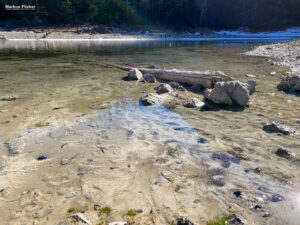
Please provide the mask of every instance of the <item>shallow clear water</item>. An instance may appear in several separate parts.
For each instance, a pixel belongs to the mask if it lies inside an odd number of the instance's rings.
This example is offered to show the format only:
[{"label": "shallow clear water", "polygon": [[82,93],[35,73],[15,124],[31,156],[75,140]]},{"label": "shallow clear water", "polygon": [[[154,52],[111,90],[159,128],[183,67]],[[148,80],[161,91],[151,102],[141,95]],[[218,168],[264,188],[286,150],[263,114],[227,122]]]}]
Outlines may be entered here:
[{"label": "shallow clear water", "polygon": [[[288,69],[275,66],[263,58],[246,56],[243,53],[258,45],[257,40],[240,41],[155,41],[125,42],[44,42],[20,41],[8,43],[0,43],[0,96],[15,95],[19,98],[11,102],[0,102],[0,142],[7,142],[17,137],[24,138],[28,143],[27,151],[31,152],[30,146],[49,146],[49,152],[45,148],[41,153],[54,157],[59,153],[52,147],[67,142],[93,148],[97,143],[97,135],[111,144],[125,145],[133,134],[136,139],[150,145],[170,146],[186,154],[186,157],[197,165],[204,165],[209,172],[216,168],[225,168],[227,174],[225,187],[229,189],[242,185],[245,190],[254,193],[266,202],[275,193],[286,195],[287,201],[283,203],[269,203],[270,210],[274,213],[279,213],[282,206],[293,205],[293,210],[287,207],[285,212],[272,220],[280,219],[288,224],[296,224],[298,205],[296,188],[299,182],[298,161],[290,162],[278,159],[273,153],[280,145],[298,154],[300,142],[298,137],[285,137],[266,133],[261,129],[264,124],[276,119],[298,130],[300,128],[296,123],[300,102],[296,96],[277,91],[276,86],[280,78]],[[109,64],[141,66],[155,65],[162,68],[200,71],[205,70],[221,70],[240,81],[247,81],[245,74],[254,74],[258,83],[257,91],[251,98],[252,103],[249,108],[243,109],[228,107],[205,111],[186,109],[180,103],[166,106],[158,105],[151,107],[142,107],[137,100],[145,93],[154,92],[153,88],[157,85],[125,81],[126,72],[113,68]],[[216,185],[210,189],[225,204],[231,201],[229,196],[225,194],[223,189]],[[227,153],[236,147],[240,148],[247,159],[240,161]],[[187,96],[203,98],[196,89],[187,87],[191,92]],[[257,167],[263,168],[263,175],[258,175],[252,172]],[[6,149],[1,144],[0,153],[5,155]],[[270,71],[277,71],[277,76],[270,76]],[[288,98],[293,103],[284,103]],[[265,220],[259,218],[256,222]]]}]

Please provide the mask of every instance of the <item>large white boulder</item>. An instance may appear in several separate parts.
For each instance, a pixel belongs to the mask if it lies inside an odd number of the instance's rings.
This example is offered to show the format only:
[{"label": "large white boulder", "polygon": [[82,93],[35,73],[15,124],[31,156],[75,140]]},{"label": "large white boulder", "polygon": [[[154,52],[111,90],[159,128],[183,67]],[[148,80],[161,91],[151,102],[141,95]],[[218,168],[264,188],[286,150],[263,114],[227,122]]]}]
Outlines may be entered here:
[{"label": "large white boulder", "polygon": [[218,82],[216,83],[214,88],[206,90],[205,94],[205,98],[210,101],[216,104],[227,105],[239,105],[244,107],[248,105],[250,97],[250,89],[248,84],[240,82],[241,81],[230,81],[226,82]]}]

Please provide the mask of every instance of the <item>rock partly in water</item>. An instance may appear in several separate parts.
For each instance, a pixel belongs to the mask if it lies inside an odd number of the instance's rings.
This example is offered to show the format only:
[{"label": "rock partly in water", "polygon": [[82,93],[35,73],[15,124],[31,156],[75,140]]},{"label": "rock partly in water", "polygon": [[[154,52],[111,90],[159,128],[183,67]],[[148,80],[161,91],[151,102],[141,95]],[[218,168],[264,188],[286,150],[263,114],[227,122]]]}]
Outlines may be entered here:
[{"label": "rock partly in water", "polygon": [[148,93],[150,94],[147,94],[140,98],[141,103],[145,106],[155,105],[156,104],[160,102],[161,98],[159,95],[152,93]]},{"label": "rock partly in water", "polygon": [[19,154],[23,150],[25,146],[25,142],[24,141],[19,139],[14,139],[16,140],[12,140],[8,143],[5,143],[5,145],[8,151],[9,155],[14,155]]},{"label": "rock partly in water", "polygon": [[154,89],[156,90],[158,94],[169,93],[173,91],[173,88],[168,84],[160,84],[159,86]]},{"label": "rock partly in water", "polygon": [[278,89],[285,91],[292,92],[300,91],[300,75],[296,75],[298,76],[288,76],[290,77],[283,76],[281,77],[281,81],[279,85],[278,86],[277,85]]},{"label": "rock partly in water", "polygon": [[143,78],[143,74],[136,68],[131,70],[130,70],[128,74],[128,79],[131,80],[141,80]]},{"label": "rock partly in water", "polygon": [[155,83],[156,82],[156,78],[151,74],[145,74],[144,77],[144,81],[147,83]]},{"label": "rock partly in water", "polygon": [[1,97],[1,101],[13,101],[17,99],[17,96],[6,96],[2,98]]},{"label": "rock partly in water", "polygon": [[203,106],[204,106],[205,103],[202,101],[196,98],[192,98],[191,100],[184,102],[184,106],[188,108],[199,108]]},{"label": "rock partly in water", "polygon": [[279,123],[275,121],[274,121],[271,123],[266,124],[263,126],[263,130],[269,133],[280,133],[286,135],[298,135],[298,133],[297,131],[285,126],[285,125]]},{"label": "rock partly in water", "polygon": [[282,148],[278,148],[276,152],[275,153],[277,156],[282,157],[288,159],[295,158],[296,155],[288,150]]},{"label": "rock partly in water", "polygon": [[187,91],[184,87],[177,82],[173,82],[175,81],[169,83],[169,84],[173,89],[185,92]]},{"label": "rock partly in water", "polygon": [[210,101],[211,101],[216,104],[225,105],[235,105],[244,106],[242,107],[248,106],[249,100],[250,99],[249,92],[250,94],[249,86],[248,84],[242,83],[238,81],[231,81],[227,82],[217,82],[215,85],[214,89],[210,89],[206,90],[205,94],[205,98]]},{"label": "rock partly in water", "polygon": [[257,82],[252,80],[248,80],[250,81],[247,81],[249,93],[250,95],[254,93],[255,91],[255,87],[256,89]]}]

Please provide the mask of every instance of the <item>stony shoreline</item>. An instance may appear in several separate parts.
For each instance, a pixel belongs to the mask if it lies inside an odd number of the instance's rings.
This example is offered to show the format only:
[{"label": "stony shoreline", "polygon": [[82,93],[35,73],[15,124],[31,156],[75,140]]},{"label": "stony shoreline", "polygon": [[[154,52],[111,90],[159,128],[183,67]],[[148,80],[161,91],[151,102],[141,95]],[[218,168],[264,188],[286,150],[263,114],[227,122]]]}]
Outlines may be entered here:
[{"label": "stony shoreline", "polygon": [[246,55],[255,56],[261,56],[273,58],[272,63],[276,65],[290,67],[293,73],[300,74],[300,40],[298,39],[299,40],[295,40],[287,42],[274,44],[264,45],[258,47],[253,50],[246,53]]}]

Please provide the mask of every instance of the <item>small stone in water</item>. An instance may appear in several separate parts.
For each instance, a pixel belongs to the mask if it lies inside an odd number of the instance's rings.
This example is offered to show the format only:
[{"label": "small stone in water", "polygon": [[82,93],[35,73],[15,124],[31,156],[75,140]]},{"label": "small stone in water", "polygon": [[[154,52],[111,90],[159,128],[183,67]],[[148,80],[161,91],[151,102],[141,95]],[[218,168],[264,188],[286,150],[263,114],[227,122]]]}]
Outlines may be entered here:
[{"label": "small stone in water", "polygon": [[72,162],[71,161],[70,159],[62,159],[61,161],[61,165],[66,165]]},{"label": "small stone in water", "polygon": [[47,157],[45,156],[40,156],[36,159],[39,161],[47,159]]},{"label": "small stone in water", "polygon": [[271,214],[267,212],[262,216],[265,218],[272,216],[271,215]]},{"label": "small stone in water", "polygon": [[251,171],[249,169],[245,169],[244,171],[245,173],[249,173]]},{"label": "small stone in water", "polygon": [[259,167],[258,166],[255,170],[256,173],[260,173],[261,172],[261,168]]},{"label": "small stone in water", "polygon": [[2,171],[5,167],[6,166],[0,166],[0,171]]},{"label": "small stone in water", "polygon": [[242,194],[242,192],[240,191],[235,191],[234,194],[236,197],[240,197]]},{"label": "small stone in water", "polygon": [[272,197],[271,201],[274,202],[279,202],[284,200],[284,197],[278,194],[274,194]]},{"label": "small stone in water", "polygon": [[205,139],[201,138],[199,138],[198,141],[198,143],[205,144]]}]

